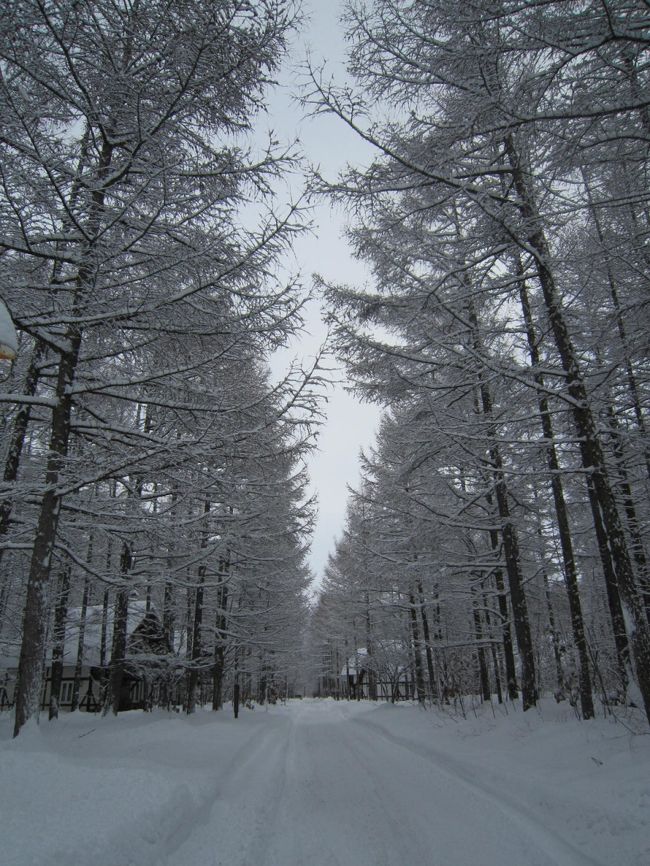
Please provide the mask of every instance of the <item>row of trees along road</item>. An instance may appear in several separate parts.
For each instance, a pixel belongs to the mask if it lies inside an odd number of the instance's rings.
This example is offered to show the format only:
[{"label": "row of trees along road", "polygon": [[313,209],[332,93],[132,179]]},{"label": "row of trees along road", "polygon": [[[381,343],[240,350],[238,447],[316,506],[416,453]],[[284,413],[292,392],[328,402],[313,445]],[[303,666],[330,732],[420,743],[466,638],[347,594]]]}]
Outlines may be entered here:
[{"label": "row of trees along road", "polygon": [[647,438],[650,88],[650,22],[647,4],[638,0],[478,2],[380,0],[347,4],[349,66],[357,84],[339,89],[319,69],[312,69],[309,103],[315,111],[333,113],[375,147],[376,158],[366,169],[349,169],[334,185],[316,177],[317,188],[349,207],[351,243],[374,274],[372,291],[325,284],[340,354],[360,394],[386,407],[386,417],[350,508],[346,532],[331,560],[315,623],[328,658],[344,659],[361,638],[367,645],[370,676],[386,675],[388,649],[402,648],[394,667],[412,670],[419,699],[461,692],[522,696],[524,709],[534,706],[541,686],[572,692],[584,718],[594,715],[594,690],[604,698],[632,699],[650,715],[650,588],[647,561],[649,451]]},{"label": "row of trees along road", "polygon": [[[170,648],[185,634],[188,710],[193,708],[208,676],[214,707],[222,701],[224,673],[265,690],[273,678],[285,677],[300,641],[308,578],[304,556],[312,515],[302,462],[317,417],[318,371],[293,369],[280,384],[270,385],[264,359],[300,327],[304,292],[279,276],[278,260],[302,225],[298,206],[274,207],[274,190],[296,160],[271,141],[266,149],[247,147],[246,139],[294,26],[294,4],[280,0],[204,2],[18,1],[4,4],[0,33],[2,287],[21,334],[19,356],[3,386],[2,405],[4,480],[0,505],[0,626],[5,649],[17,640],[20,650],[15,733],[38,711],[46,651],[60,664],[62,630],[73,605],[82,620],[95,604],[114,611],[102,650],[112,670],[106,705],[117,708],[125,662],[128,601],[138,595],[161,613],[164,642]],[[57,715],[57,693],[49,710]]]}]

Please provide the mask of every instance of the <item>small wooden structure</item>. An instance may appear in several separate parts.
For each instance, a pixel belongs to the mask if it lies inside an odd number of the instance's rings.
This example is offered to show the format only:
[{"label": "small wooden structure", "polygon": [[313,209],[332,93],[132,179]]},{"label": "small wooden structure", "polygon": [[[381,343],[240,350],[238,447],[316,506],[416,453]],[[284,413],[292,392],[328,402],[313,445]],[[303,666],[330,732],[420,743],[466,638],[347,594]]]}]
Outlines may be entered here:
[{"label": "small wooden structure", "polygon": [[[85,618],[81,664],[76,660],[79,648],[80,608],[73,608],[68,611],[63,657],[63,665],[58,705],[61,711],[70,710],[75,706],[81,711],[96,712],[102,708],[110,675],[110,666],[104,657],[112,629],[112,611],[105,617],[101,606],[88,606]],[[120,692],[119,711],[146,708],[152,689],[168,672],[171,651],[158,616],[154,610],[146,610],[145,602],[130,601],[127,622],[127,650]],[[0,710],[13,707],[17,673],[17,661],[13,659],[0,659]],[[41,710],[50,706],[52,678],[52,663],[48,657],[41,695]],[[75,701],[75,682],[78,689]]]}]

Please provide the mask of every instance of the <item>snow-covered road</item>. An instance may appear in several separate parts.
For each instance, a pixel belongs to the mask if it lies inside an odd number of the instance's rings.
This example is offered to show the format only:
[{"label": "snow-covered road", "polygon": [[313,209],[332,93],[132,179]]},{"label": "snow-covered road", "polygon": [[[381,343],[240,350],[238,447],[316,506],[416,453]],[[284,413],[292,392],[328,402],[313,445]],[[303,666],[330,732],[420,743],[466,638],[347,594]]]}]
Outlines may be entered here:
[{"label": "snow-covered road", "polygon": [[504,797],[484,791],[467,770],[461,774],[434,756],[420,753],[370,725],[354,704],[304,701],[286,715],[272,715],[253,742],[220,778],[216,796],[188,837],[176,847],[172,842],[167,863],[200,866],[411,866],[426,864],[445,866],[503,866],[509,864],[532,866],[596,864],[541,826],[532,815]]},{"label": "snow-covered road", "polygon": [[404,705],[393,706],[326,700],[295,700],[284,706],[246,710],[235,721],[229,708],[220,713],[198,712],[190,717],[159,711],[149,714],[130,712],[110,719],[79,712],[63,716],[55,723],[31,724],[17,740],[11,740],[11,715],[0,713],[0,866],[213,866],[591,866],[646,866],[650,861],[650,740],[643,725],[637,734],[608,718],[580,724],[569,707],[546,700],[525,715],[516,707],[477,705],[467,716]]}]

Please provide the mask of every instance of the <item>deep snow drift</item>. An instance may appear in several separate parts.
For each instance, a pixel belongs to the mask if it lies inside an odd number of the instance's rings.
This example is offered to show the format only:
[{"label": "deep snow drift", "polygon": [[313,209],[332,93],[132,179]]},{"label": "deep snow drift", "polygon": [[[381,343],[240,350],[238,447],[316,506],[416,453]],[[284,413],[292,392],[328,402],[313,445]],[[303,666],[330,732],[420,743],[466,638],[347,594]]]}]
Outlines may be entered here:
[{"label": "deep snow drift", "polygon": [[536,712],[483,708],[481,716],[462,720],[414,707],[308,700],[243,713],[236,722],[229,713],[200,712],[188,719],[173,714],[132,712],[108,719],[80,713],[30,727],[13,742],[9,714],[0,715],[0,859],[4,866],[75,866],[91,862],[95,866],[227,866],[399,866],[535,866],[541,864],[644,866],[650,862],[650,737],[608,720],[578,723],[569,707],[543,702]]}]

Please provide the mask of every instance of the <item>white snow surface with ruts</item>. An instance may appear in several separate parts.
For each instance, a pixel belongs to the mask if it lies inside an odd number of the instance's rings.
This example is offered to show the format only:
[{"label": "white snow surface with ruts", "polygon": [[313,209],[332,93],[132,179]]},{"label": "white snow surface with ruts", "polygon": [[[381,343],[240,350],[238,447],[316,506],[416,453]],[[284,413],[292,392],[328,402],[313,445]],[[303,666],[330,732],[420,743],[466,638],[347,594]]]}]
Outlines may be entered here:
[{"label": "white snow surface with ruts", "polygon": [[131,712],[109,719],[77,712],[53,722],[32,723],[13,741],[9,714],[0,715],[0,862],[5,866],[225,866],[531,866],[646,866],[650,861],[650,735],[609,719],[580,723],[572,717],[572,708],[547,702],[529,712],[486,707],[465,719],[408,705],[395,706],[307,699],[267,708],[243,709],[236,721],[228,708],[218,713],[200,711],[188,719],[175,714]]}]

